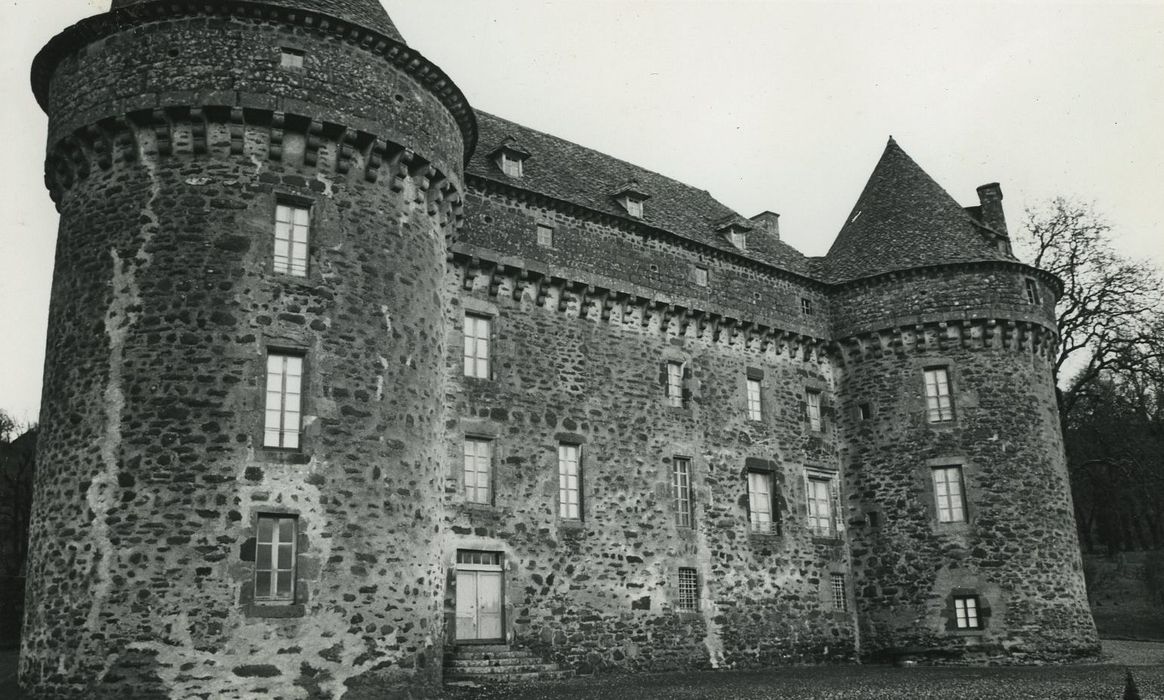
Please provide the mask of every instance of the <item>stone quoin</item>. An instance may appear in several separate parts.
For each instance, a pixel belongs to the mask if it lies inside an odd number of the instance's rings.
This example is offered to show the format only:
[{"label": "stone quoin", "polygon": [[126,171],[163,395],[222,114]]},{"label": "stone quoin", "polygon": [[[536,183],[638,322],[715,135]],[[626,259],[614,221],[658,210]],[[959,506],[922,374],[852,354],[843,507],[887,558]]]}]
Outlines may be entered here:
[{"label": "stone quoin", "polygon": [[979,205],[962,208],[891,140],[827,257],[806,258],[781,240],[777,213],[743,217],[692,186],[471,108],[450,77],[410,47],[375,0],[114,0],[112,9],[63,31],[33,63],[33,90],[50,119],[45,182],[61,215],[46,357],[20,680],[36,697],[409,697],[435,693],[456,650],[489,643],[576,673],[746,667],[915,656],[935,661],[1031,663],[1091,656],[1099,647],[1085,595],[1051,373],[1059,281],[1012,256],[998,185],[979,187]]}]

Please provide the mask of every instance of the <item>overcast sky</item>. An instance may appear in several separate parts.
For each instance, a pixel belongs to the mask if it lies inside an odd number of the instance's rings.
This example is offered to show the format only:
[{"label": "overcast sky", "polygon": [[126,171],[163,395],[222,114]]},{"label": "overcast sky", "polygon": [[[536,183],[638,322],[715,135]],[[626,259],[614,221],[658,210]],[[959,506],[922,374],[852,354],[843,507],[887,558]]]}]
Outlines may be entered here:
[{"label": "overcast sky", "polygon": [[[767,209],[781,213],[784,238],[810,256],[826,252],[890,135],[963,205],[976,204],[975,186],[1000,181],[1012,230],[1029,207],[1061,194],[1092,202],[1114,224],[1125,252],[1164,261],[1164,0],[1134,3],[960,2],[836,3],[759,0],[384,0],[404,38],[452,76],[475,107],[606,152],[707,190],[746,217]],[[0,201],[9,223],[0,231],[0,330],[0,406],[24,421],[37,419],[56,218],[42,179],[45,121],[28,88],[28,67],[37,50],[58,31],[81,18],[108,9],[109,0],[1,0],[0,70],[6,104],[0,114],[9,159],[1,173]]]}]

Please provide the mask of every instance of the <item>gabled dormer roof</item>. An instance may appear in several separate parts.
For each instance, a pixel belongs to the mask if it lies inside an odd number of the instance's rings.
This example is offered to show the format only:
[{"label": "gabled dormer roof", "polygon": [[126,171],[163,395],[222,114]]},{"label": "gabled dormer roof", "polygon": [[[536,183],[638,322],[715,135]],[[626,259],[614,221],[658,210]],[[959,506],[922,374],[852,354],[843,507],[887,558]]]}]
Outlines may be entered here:
[{"label": "gabled dormer roof", "polygon": [[958,262],[998,260],[1014,261],[994,243],[995,238],[907,155],[891,137],[882,156],[821,266],[830,281],[845,281],[904,269]]},{"label": "gabled dormer roof", "polygon": [[[328,15],[378,32],[393,40],[404,44],[404,40],[387,13],[378,0],[254,0],[256,4],[264,4],[312,11]],[[113,0],[111,11],[130,6],[163,1],[161,0]]]},{"label": "gabled dormer roof", "polygon": [[491,157],[496,157],[501,154],[508,154],[520,160],[524,160],[530,157],[531,153],[521,145],[515,137],[508,136],[487,154]]},{"label": "gabled dormer roof", "polygon": [[651,195],[646,192],[636,179],[632,178],[621,182],[611,193],[616,199],[629,198],[641,201],[648,199]]}]

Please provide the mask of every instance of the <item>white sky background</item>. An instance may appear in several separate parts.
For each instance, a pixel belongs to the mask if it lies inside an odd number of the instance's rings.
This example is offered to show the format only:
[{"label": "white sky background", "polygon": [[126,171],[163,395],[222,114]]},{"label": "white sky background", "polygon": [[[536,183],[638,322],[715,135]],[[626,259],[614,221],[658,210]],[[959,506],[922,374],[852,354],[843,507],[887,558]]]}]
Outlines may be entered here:
[{"label": "white sky background", "polygon": [[[746,217],[767,209],[781,213],[783,238],[810,256],[826,253],[890,135],[963,205],[977,204],[975,186],[1000,181],[1012,231],[1022,219],[1024,208],[1063,194],[1091,202],[1113,223],[1125,253],[1164,262],[1164,0],[1137,3],[957,2],[840,3],[727,0],[384,0],[404,38],[452,76],[475,107],[617,156],[707,190]],[[42,182],[45,121],[28,88],[30,60],[49,38],[70,24],[108,8],[109,0],[3,0],[0,9],[0,81],[5,99],[0,130],[7,138],[0,202],[5,218],[0,237],[0,406],[24,421],[37,419],[57,217]]]}]

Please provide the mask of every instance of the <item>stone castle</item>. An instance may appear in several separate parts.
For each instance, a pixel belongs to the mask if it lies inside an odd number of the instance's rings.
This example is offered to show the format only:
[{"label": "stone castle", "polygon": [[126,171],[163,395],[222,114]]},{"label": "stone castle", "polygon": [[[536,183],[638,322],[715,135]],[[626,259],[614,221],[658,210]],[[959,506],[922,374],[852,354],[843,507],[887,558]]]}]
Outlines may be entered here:
[{"label": "stone castle", "polygon": [[50,315],[20,681],[40,697],[374,697],[424,695],[466,668],[457,658],[530,659],[567,673],[746,667],[913,656],[932,661],[1044,662],[1092,655],[1098,646],[1084,591],[1051,371],[1059,281],[1012,256],[998,184],[980,187],[976,206],[961,207],[891,140],[827,256],[809,259],[782,242],[776,213],[742,217],[697,188],[471,108],[453,80],[406,43],[376,0],[114,0],[112,10],[64,30],[33,63],[33,90],[50,119],[45,181],[61,215]]}]

